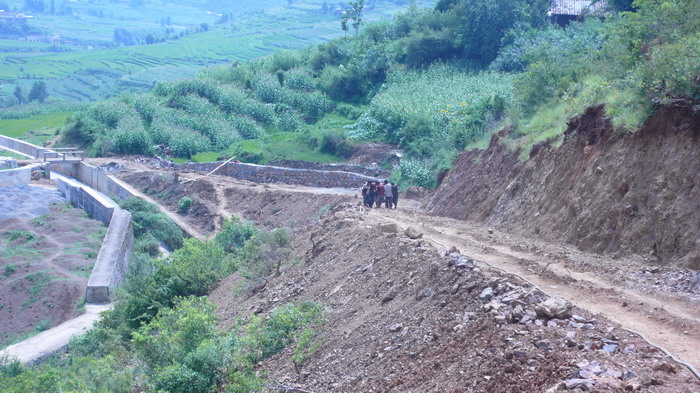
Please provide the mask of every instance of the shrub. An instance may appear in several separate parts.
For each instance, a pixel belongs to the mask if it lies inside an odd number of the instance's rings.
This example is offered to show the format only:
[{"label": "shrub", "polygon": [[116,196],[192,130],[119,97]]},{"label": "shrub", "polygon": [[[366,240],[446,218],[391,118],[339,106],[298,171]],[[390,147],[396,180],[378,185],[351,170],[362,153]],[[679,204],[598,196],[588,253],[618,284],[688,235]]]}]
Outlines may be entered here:
[{"label": "shrub", "polygon": [[156,206],[149,203],[139,198],[132,197],[119,201],[120,206],[129,211],[132,215],[135,236],[139,237],[145,235],[146,233],[150,234],[162,242],[171,249],[179,248],[182,244],[183,240],[183,234],[181,229],[171,220],[159,211]]},{"label": "shrub", "polygon": [[193,202],[191,198],[185,197],[184,197],[179,200],[178,205],[178,209],[180,213],[185,214],[188,212]]},{"label": "shrub", "polygon": [[236,249],[243,247],[246,242],[256,233],[255,227],[250,223],[245,223],[239,218],[234,216],[234,217],[225,220],[220,231],[217,234],[214,241],[222,247],[228,252],[231,252]]}]

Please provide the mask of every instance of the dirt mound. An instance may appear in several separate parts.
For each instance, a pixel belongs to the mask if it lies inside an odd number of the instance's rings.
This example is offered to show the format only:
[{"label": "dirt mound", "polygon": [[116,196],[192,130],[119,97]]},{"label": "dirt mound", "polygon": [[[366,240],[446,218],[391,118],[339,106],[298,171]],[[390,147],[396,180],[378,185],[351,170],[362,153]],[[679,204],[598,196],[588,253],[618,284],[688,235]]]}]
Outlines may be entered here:
[{"label": "dirt mound", "polygon": [[587,386],[588,390],[605,392],[643,389],[654,392],[690,392],[698,386],[687,371],[673,364],[657,350],[603,318],[551,300],[548,308],[538,306],[548,297],[522,280],[495,271],[478,269],[470,258],[455,252],[442,256],[425,240],[415,235],[418,230],[406,231],[413,239],[404,234],[404,229],[367,214],[362,208],[344,204],[321,216],[321,225],[310,225],[297,232],[295,248],[302,262],[289,265],[261,291],[248,298],[232,296],[240,278],[234,275],[223,281],[211,294],[223,326],[229,326],[240,313],[265,313],[284,303],[311,300],[331,307],[328,323],[323,327],[324,345],[296,372],[290,360],[290,348],[262,363],[260,369],[285,386],[306,391],[363,392],[411,391],[470,392],[539,392],[564,390],[566,385]]},{"label": "dirt mound", "polygon": [[665,109],[650,118],[639,132],[617,135],[600,105],[587,109],[585,113],[571,120],[560,148],[545,143],[534,147],[527,161],[518,161],[519,151],[509,151],[500,139],[504,136],[495,135],[486,151],[469,151],[460,155],[453,170],[447,176],[426,207],[431,213],[462,219],[475,220],[514,233],[573,244],[583,250],[616,256],[635,254],[645,255],[659,263],[676,263],[696,269],[700,268],[700,246],[697,234],[700,229],[700,181],[700,115],[684,109]]}]

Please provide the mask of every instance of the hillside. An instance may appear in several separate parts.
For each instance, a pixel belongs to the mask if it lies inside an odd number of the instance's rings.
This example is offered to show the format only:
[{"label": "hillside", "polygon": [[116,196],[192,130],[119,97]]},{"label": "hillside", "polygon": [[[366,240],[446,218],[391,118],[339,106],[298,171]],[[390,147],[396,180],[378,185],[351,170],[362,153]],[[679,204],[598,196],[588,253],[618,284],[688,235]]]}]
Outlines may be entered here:
[{"label": "hillside", "polygon": [[507,129],[493,137],[487,150],[473,150],[462,153],[427,205],[430,213],[477,221],[513,232],[549,240],[568,242],[583,250],[616,256],[638,254],[655,263],[680,265],[695,269],[700,269],[697,236],[699,194],[696,186],[699,181],[700,130],[698,114],[684,108],[666,109],[649,118],[642,128],[634,134],[615,133],[603,105],[589,108],[585,113],[570,120],[561,145],[545,142],[534,146],[527,160],[519,161],[520,150],[507,149]]}]

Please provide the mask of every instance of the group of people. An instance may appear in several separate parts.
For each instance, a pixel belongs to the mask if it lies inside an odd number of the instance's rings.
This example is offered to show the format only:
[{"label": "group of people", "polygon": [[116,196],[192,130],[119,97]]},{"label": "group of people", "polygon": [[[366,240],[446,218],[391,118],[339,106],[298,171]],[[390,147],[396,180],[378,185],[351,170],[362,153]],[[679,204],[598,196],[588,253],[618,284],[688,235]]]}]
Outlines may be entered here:
[{"label": "group of people", "polygon": [[384,180],[384,182],[378,181],[369,181],[363,186],[362,191],[363,202],[364,206],[371,208],[374,207],[381,208],[383,203],[387,209],[396,208],[397,206],[399,195],[399,188],[397,184],[388,182],[388,180]]}]

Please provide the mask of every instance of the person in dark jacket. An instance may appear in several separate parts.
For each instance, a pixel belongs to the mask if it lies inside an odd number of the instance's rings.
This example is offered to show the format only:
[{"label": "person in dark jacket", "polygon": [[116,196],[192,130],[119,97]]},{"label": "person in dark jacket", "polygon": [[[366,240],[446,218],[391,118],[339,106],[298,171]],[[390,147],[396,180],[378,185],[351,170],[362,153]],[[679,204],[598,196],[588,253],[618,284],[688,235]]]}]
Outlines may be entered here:
[{"label": "person in dark jacket", "polygon": [[370,183],[368,203],[370,208],[373,207],[377,194],[377,190],[375,182],[370,182]]},{"label": "person in dark jacket", "polygon": [[399,186],[396,184],[392,182],[391,184],[392,196],[392,200],[393,208],[395,209],[397,206],[398,201],[399,197]]},{"label": "person in dark jacket", "polygon": [[384,185],[380,182],[378,182],[377,189],[377,195],[376,206],[377,208],[381,208],[385,200],[385,189]]},{"label": "person in dark jacket", "polygon": [[368,207],[369,205],[369,196],[370,182],[368,181],[363,187],[361,191],[362,196],[363,200],[363,206]]}]

